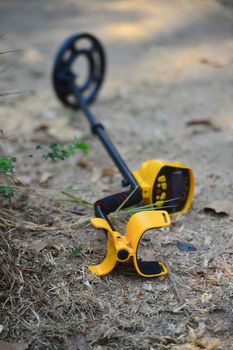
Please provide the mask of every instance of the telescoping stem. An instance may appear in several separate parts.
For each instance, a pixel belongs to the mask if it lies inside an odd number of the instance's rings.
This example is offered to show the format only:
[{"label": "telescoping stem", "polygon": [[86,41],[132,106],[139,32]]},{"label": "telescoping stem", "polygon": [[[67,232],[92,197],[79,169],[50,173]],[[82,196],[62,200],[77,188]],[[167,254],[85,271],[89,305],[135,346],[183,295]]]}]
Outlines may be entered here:
[{"label": "telescoping stem", "polygon": [[76,85],[74,80],[75,76],[73,77],[69,76],[69,84],[74,96],[87,119],[88,120],[93,134],[99,137],[100,140],[115,164],[121,173],[126,183],[130,186],[129,190],[116,194],[105,197],[97,201],[94,205],[95,215],[104,219],[112,226],[110,222],[107,217],[108,214],[115,211],[122,205],[122,208],[126,208],[139,203],[142,199],[141,190],[136,180],[126,164],[109,138],[107,134],[103,125],[97,121],[95,117],[91,112],[84,100],[79,90]]}]

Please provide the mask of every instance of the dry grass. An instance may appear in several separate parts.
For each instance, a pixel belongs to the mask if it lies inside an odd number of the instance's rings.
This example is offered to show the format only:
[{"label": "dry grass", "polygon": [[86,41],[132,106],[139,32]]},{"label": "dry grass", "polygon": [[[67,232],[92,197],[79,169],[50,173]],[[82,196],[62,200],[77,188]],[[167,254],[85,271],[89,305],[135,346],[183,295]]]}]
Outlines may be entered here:
[{"label": "dry grass", "polygon": [[[80,226],[77,231],[71,226],[78,222],[77,218],[65,210],[69,204],[48,200],[42,206],[28,198],[24,204],[35,209],[25,213],[25,206],[21,209],[2,209],[0,218],[1,228],[1,250],[0,261],[1,285],[0,294],[1,304],[0,323],[4,327],[2,335],[5,340],[23,340],[30,345],[29,349],[75,349],[84,348],[113,349],[121,348],[130,349],[216,349],[228,349],[226,338],[231,339],[232,299],[232,277],[229,273],[229,258],[231,253],[225,250],[224,257],[221,247],[212,246],[211,251],[203,224],[198,227],[198,234],[189,229],[182,217],[177,220],[169,230],[164,230],[157,236],[155,243],[160,246],[161,252],[170,269],[170,277],[153,280],[140,279],[131,269],[119,267],[110,275],[104,278],[95,277],[88,272],[87,265],[94,260],[99,260],[99,255],[103,255],[103,240],[93,236],[93,229],[89,226]],[[197,253],[189,254],[179,252],[176,247],[176,239],[181,239],[194,242],[198,249]],[[71,250],[75,247],[80,247],[80,257],[71,257]],[[40,240],[47,242],[41,252],[35,243]],[[210,216],[208,226],[219,226],[215,218]],[[49,213],[50,225],[41,223]],[[123,230],[123,226],[119,219],[115,219],[117,226]],[[225,233],[226,241],[230,235],[230,228]]]},{"label": "dry grass", "polygon": [[[58,240],[56,245],[53,240],[59,232],[52,236],[45,226],[42,232],[42,225],[28,222],[17,220],[13,217],[14,211],[6,210],[1,213],[2,226],[7,225],[1,231],[1,286],[2,318],[0,322],[4,327],[4,333],[10,333],[12,338],[17,338],[20,332],[22,337],[27,336],[29,331],[32,343],[36,342],[43,348],[48,343],[50,347],[58,340],[70,334],[76,334],[86,330],[83,322],[86,318],[92,320],[100,312],[102,306],[93,294],[93,289],[86,279],[86,266],[80,263],[80,259],[73,260],[69,255],[70,250],[68,246],[64,248],[64,242]],[[36,238],[42,237],[48,239],[48,245],[41,253],[35,254],[30,244]],[[44,334],[47,341],[38,339],[38,334]],[[50,343],[51,336],[54,340]],[[28,241],[29,236],[33,235]]]}]

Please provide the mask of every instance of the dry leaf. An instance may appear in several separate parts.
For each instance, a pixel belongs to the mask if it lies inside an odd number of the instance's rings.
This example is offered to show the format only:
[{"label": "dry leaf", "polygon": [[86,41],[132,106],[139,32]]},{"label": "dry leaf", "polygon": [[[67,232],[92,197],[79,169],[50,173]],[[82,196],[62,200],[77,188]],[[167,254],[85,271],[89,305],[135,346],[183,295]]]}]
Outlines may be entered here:
[{"label": "dry leaf", "polygon": [[95,167],[93,167],[92,170],[92,175],[90,180],[92,183],[96,183],[100,180],[102,173],[101,175],[101,170],[99,168]]},{"label": "dry leaf", "polygon": [[53,174],[48,172],[44,172],[41,176],[40,180],[39,181],[41,185],[43,185],[47,184],[48,181],[52,178],[53,178]]},{"label": "dry leaf", "polygon": [[30,346],[26,343],[20,342],[22,343],[11,343],[0,340],[0,350],[23,350],[28,349],[28,346]]},{"label": "dry leaf", "polygon": [[80,159],[79,161],[78,159],[77,166],[79,166],[79,167],[84,169],[88,168],[92,168],[93,164],[92,166],[92,163],[84,159]]},{"label": "dry leaf", "polygon": [[187,126],[200,126],[212,129],[214,131],[220,131],[220,127],[216,126],[212,120],[206,119],[193,119],[195,120],[191,120],[186,123]]},{"label": "dry leaf", "polygon": [[142,290],[138,291],[137,296],[137,297],[144,298],[145,295],[145,291]]},{"label": "dry leaf", "polygon": [[102,176],[113,177],[115,174],[115,170],[112,168],[108,167],[104,167],[100,170],[102,171]]},{"label": "dry leaf", "polygon": [[210,65],[216,68],[220,68],[225,66],[229,64],[230,64],[229,60],[226,59],[221,57],[221,58],[216,59],[206,58],[204,57],[200,59],[200,63],[208,65]]},{"label": "dry leaf", "polygon": [[219,215],[233,215],[233,202],[228,200],[217,200],[208,204],[204,209],[205,212],[209,213],[213,213]]},{"label": "dry leaf", "polygon": [[41,240],[34,241],[30,246],[30,248],[36,252],[37,253],[41,252],[41,251],[47,247],[48,243],[47,241],[41,239]]},{"label": "dry leaf", "polygon": [[44,123],[41,124],[34,128],[34,132],[47,132],[48,128],[48,124]]}]

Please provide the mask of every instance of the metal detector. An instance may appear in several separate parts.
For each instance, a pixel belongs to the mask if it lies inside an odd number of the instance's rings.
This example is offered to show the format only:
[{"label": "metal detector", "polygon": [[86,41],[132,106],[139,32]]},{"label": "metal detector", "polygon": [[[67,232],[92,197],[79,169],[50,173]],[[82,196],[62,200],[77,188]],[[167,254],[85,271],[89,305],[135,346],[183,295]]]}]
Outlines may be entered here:
[{"label": "metal detector", "polygon": [[[106,69],[106,62],[104,50],[99,41],[91,34],[83,33],[72,35],[62,44],[57,54],[53,70],[53,83],[56,94],[59,99],[65,106],[75,110],[81,109],[89,123],[93,134],[99,138],[105,148],[123,177],[122,186],[127,188],[125,191],[105,197],[95,202],[94,206],[95,216],[91,221],[94,227],[102,229],[108,233],[107,256],[101,264],[89,267],[91,271],[98,275],[104,275],[110,272],[118,262],[123,262],[132,259],[137,272],[144,277],[152,277],[163,276],[168,272],[164,263],[156,261],[144,261],[138,255],[140,243],[145,232],[154,228],[167,226],[171,223],[169,214],[177,214],[187,212],[191,204],[194,190],[194,178],[191,168],[177,162],[171,162],[160,160],[147,160],[136,171],[131,172],[111,141],[103,125],[98,122],[88,106],[94,102],[103,83]],[[124,209],[141,203],[145,204],[142,210],[131,216],[124,235],[114,230],[108,216],[119,208]],[[81,60],[86,63],[86,73],[83,77],[80,73],[75,71],[76,63]]]}]

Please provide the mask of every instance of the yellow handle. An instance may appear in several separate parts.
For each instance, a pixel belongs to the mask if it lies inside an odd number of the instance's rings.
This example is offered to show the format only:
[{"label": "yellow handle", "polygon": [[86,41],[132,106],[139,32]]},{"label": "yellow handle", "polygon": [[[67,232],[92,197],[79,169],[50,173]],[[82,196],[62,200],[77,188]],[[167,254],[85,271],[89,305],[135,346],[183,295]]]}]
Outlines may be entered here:
[{"label": "yellow handle", "polygon": [[170,225],[170,217],[166,211],[145,211],[133,214],[127,225],[125,235],[123,237],[118,231],[113,231],[107,221],[101,218],[95,218],[91,219],[92,225],[96,228],[106,230],[108,235],[107,246],[107,254],[103,262],[97,265],[89,266],[89,270],[93,273],[102,276],[111,272],[114,268],[117,262],[122,262],[126,261],[132,256],[136,271],[142,276],[147,277],[157,277],[165,275],[169,272],[168,271],[164,263],[160,262],[161,272],[147,275],[140,270],[139,263],[137,260],[137,251],[138,245],[142,236],[146,231],[151,229]]},{"label": "yellow handle", "polygon": [[119,232],[113,231],[107,221],[101,218],[94,218],[90,220],[94,227],[100,229],[104,229],[108,232],[107,249],[107,254],[104,260],[101,264],[97,265],[90,266],[89,269],[92,272],[100,276],[105,275],[111,272],[114,268],[117,262],[118,261],[122,262],[129,259],[133,252],[130,244],[126,239],[126,237],[122,236]]}]

